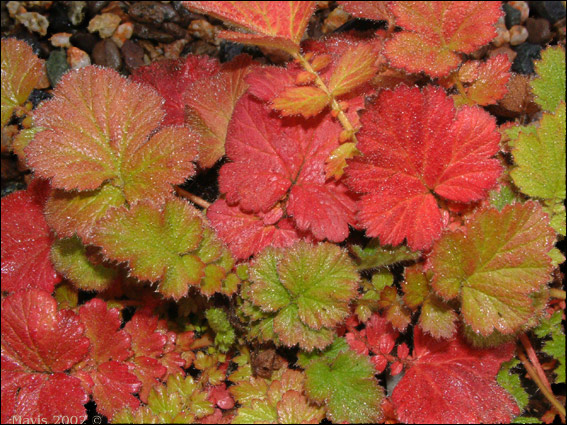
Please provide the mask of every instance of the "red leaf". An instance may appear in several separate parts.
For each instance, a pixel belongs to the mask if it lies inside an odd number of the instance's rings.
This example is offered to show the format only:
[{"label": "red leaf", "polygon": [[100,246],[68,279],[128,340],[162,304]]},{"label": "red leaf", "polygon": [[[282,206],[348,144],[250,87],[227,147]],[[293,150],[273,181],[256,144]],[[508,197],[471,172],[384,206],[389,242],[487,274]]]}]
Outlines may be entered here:
[{"label": "red leaf", "polygon": [[450,201],[465,202],[477,201],[484,198],[489,190],[496,184],[502,169],[497,159],[490,158],[499,151],[499,137],[494,120],[488,113],[477,107],[464,107],[456,111],[451,100],[440,88],[428,87],[421,91],[417,88],[401,86],[392,91],[383,91],[378,100],[362,117],[363,128],[359,134],[358,149],[365,155],[349,161],[346,183],[354,190],[364,194],[359,203],[359,220],[367,230],[367,235],[380,238],[381,244],[398,245],[405,239],[412,250],[426,250],[440,236],[443,225],[443,212],[439,207],[433,193]]},{"label": "red leaf", "polygon": [[225,383],[209,388],[208,395],[208,399],[222,409],[226,410],[234,408],[235,403],[230,393],[227,389]]},{"label": "red leaf", "polygon": [[394,19],[393,15],[388,6],[389,2],[383,1],[339,1],[338,3],[342,6],[345,11],[356,17],[361,18],[375,20],[385,20],[391,23]]},{"label": "red leaf", "polygon": [[45,372],[64,372],[82,359],[87,353],[89,346],[89,340],[83,336],[84,328],[75,313],[69,310],[57,311],[57,303],[46,291],[34,289],[25,292],[21,291],[9,296],[2,301],[1,316],[2,359],[19,365],[19,369],[30,371]]},{"label": "red leaf", "polygon": [[395,346],[395,342],[399,335],[398,331],[394,330],[390,322],[385,317],[381,317],[380,315],[375,313],[366,323],[366,334],[370,348],[374,353],[389,354]]},{"label": "red leaf", "polygon": [[123,408],[127,407],[134,411],[139,405],[139,400],[132,395],[140,390],[142,384],[129,370],[127,364],[111,361],[99,365],[97,371],[91,375],[94,381],[93,396],[97,406],[97,411],[111,419],[113,415]]},{"label": "red leaf", "polygon": [[107,309],[106,303],[100,299],[96,298],[88,302],[79,309],[80,318],[86,329],[85,334],[91,341],[90,357],[99,365],[110,360],[122,361],[127,359],[131,354],[130,348],[131,342],[131,336],[124,330],[120,330],[121,323],[120,312],[118,309]]},{"label": "red leaf", "polygon": [[2,198],[1,205],[1,290],[7,292],[13,292],[21,289],[36,288],[52,292],[56,283],[61,280],[54,269],[49,256],[53,239],[43,214],[45,200],[50,191],[48,181],[34,180],[26,191],[19,191]]},{"label": "red leaf", "polygon": [[131,370],[141,382],[142,386],[139,392],[140,401],[147,403],[150,392],[153,387],[159,384],[167,372],[167,368],[161,364],[157,359],[143,356],[140,356],[133,359],[133,361],[129,363]]},{"label": "red leaf", "polygon": [[159,61],[147,66],[137,67],[132,74],[132,80],[152,86],[165,100],[164,104],[166,116],[161,125],[182,125],[185,121],[185,103],[184,98],[187,87],[197,80],[207,78],[211,78],[218,73],[219,67],[218,62],[205,56],[198,56],[190,55],[186,58],[173,61]]},{"label": "red leaf", "polygon": [[309,1],[273,1],[268,3],[260,1],[238,2],[220,1],[216,2],[206,1],[186,1],[182,3],[188,8],[199,13],[204,13],[249,30],[259,35],[247,34],[231,31],[223,31],[217,36],[237,42],[277,48],[293,53],[299,51],[299,43],[315,8],[315,2]]},{"label": "red leaf", "polygon": [[131,337],[131,347],[136,356],[144,356],[157,358],[162,355],[167,341],[167,336],[163,333],[158,331],[158,317],[154,315],[147,309],[143,309],[136,312],[130,321],[125,324],[124,329]]},{"label": "red leaf", "polygon": [[520,413],[519,408],[508,393],[496,383],[496,376],[502,363],[510,359],[514,352],[514,344],[505,344],[493,349],[474,349],[468,346],[461,336],[448,340],[437,340],[421,331],[418,327],[414,327],[414,361],[394,390],[392,400],[396,408],[399,420],[406,423],[509,423],[513,417]]}]

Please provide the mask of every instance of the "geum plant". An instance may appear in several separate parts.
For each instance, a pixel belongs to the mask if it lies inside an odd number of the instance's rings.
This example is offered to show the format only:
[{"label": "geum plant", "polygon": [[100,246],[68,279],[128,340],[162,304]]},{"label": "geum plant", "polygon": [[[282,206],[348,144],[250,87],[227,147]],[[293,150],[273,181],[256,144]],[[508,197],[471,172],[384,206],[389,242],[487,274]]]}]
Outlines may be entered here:
[{"label": "geum plant", "polygon": [[[184,2],[188,9],[215,17],[243,30],[219,32],[221,38],[290,56],[283,66],[261,65],[246,55],[222,64],[210,58],[194,56],[138,68],[129,79],[98,66],[68,72],[53,90],[53,97],[31,112],[25,101],[42,77],[42,64],[23,41],[2,39],[2,127],[14,126],[13,114],[23,119],[11,147],[35,175],[28,189],[2,198],[2,422],[58,421],[64,418],[87,418],[86,404],[113,422],[289,423],[350,422],[458,423],[565,420],[565,408],[549,382],[565,383],[565,337],[561,326],[565,296],[554,277],[565,258],[554,245],[565,237],[565,52],[558,46],[545,49],[530,86],[542,118],[525,126],[509,122],[501,128],[484,106],[495,104],[506,94],[511,65],[505,54],[480,62],[467,56],[492,40],[501,11],[500,2],[344,2],[340,6],[356,17],[387,22],[387,31],[339,34],[302,42],[316,2]],[[178,186],[226,157],[217,177],[221,195],[212,205]],[[528,395],[523,386],[529,383],[525,371],[542,393]],[[548,407],[529,417],[535,402]]]}]

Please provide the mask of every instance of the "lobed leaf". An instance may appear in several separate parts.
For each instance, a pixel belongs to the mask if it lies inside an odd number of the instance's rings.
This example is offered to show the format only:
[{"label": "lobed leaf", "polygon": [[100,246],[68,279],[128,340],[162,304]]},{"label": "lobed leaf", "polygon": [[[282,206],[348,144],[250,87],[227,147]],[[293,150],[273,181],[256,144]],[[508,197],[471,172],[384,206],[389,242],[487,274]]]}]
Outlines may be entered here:
[{"label": "lobed leaf", "polygon": [[390,25],[394,19],[387,2],[379,1],[339,1],[339,3],[345,11],[354,16],[360,18],[374,20],[378,21],[383,20],[387,21]]},{"label": "lobed leaf", "polygon": [[502,14],[501,5],[495,2],[488,3],[476,1],[425,2],[402,1],[393,3],[389,7],[396,19],[396,25],[401,26],[405,31],[397,33],[385,44],[385,54],[393,66],[411,72],[425,72],[434,77],[439,77],[447,74],[461,63],[461,59],[458,53],[471,53],[492,40],[496,35],[495,24]]},{"label": "lobed leaf", "polygon": [[521,411],[505,390],[498,385],[495,379],[502,363],[510,359],[514,352],[514,345],[510,343],[491,349],[471,349],[459,334],[453,339],[440,341],[423,333],[417,326],[414,330],[414,351],[412,364],[394,390],[391,398],[400,421],[406,423],[507,423]]},{"label": "lobed leaf", "polygon": [[446,300],[458,297],[461,303],[461,314],[465,323],[471,326],[474,331],[486,337],[495,331],[505,334],[511,334],[521,329],[526,324],[535,311],[530,296],[539,290],[548,282],[552,266],[548,253],[554,245],[555,234],[548,225],[548,221],[539,204],[532,201],[525,204],[515,204],[507,206],[500,212],[491,208],[481,210],[466,223],[464,230],[445,234],[434,246],[431,256],[431,260],[434,272],[432,286],[439,295]]},{"label": "lobed leaf", "polygon": [[559,363],[555,370],[556,377],[555,380],[556,383],[565,383],[565,334],[562,328],[562,311],[557,311],[550,317],[542,321],[538,327],[534,329],[535,334],[540,338],[552,337],[544,343],[542,351],[553,358]]},{"label": "lobed leaf", "polygon": [[530,84],[535,97],[535,101],[543,110],[551,112],[555,111],[560,103],[565,101],[565,88],[566,84],[565,71],[565,49],[559,46],[555,46],[546,48],[541,54],[541,60],[535,62],[535,69],[539,78],[532,80]]},{"label": "lobed leaf", "polygon": [[280,93],[272,102],[272,108],[281,112],[283,116],[286,116],[299,114],[307,118],[314,116],[320,113],[323,109],[329,105],[330,99],[326,93],[317,87],[309,86],[290,87]]},{"label": "lobed leaf", "polygon": [[328,87],[333,96],[340,96],[349,92],[370,80],[375,75],[378,70],[377,64],[379,53],[374,45],[361,43],[346,51],[340,58],[330,78]]},{"label": "lobed leaf", "polygon": [[398,245],[405,239],[412,250],[427,250],[441,234],[443,226],[443,214],[434,195],[452,201],[465,203],[483,199],[496,183],[501,171],[498,160],[490,158],[499,151],[499,137],[493,117],[478,107],[464,107],[457,111],[443,90],[429,86],[422,91],[415,87],[400,86],[392,91],[382,91],[377,102],[370,106],[362,118],[363,127],[358,137],[359,141],[357,147],[364,155],[348,161],[346,184],[353,190],[363,194],[359,202],[358,220],[366,228],[368,237],[380,237],[381,244]]},{"label": "lobed leaf", "polygon": [[529,395],[522,386],[519,375],[512,372],[512,369],[519,365],[520,361],[517,359],[513,359],[503,364],[497,376],[497,380],[498,384],[512,395],[518,406],[521,411],[525,409],[529,402]]}]

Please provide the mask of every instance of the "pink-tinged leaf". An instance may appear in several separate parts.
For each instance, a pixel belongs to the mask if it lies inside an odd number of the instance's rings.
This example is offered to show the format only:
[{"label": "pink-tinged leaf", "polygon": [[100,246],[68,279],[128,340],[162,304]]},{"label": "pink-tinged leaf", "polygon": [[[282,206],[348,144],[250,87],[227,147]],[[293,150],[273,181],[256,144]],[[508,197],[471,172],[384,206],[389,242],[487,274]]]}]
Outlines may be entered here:
[{"label": "pink-tinged leaf", "polygon": [[135,375],[129,372],[129,368],[126,364],[113,361],[109,361],[98,366],[98,369],[91,375],[94,382],[93,393],[93,397],[97,407],[97,411],[111,419],[114,414],[126,407],[135,410],[139,405],[139,400],[132,395],[138,392],[142,385]]},{"label": "pink-tinged leaf", "polygon": [[157,359],[143,356],[137,356],[128,364],[131,368],[131,372],[138,378],[142,385],[139,394],[140,400],[146,404],[148,401],[148,397],[152,388],[159,384],[167,372],[167,368],[161,364]]},{"label": "pink-tinged leaf", "polygon": [[1,45],[1,69],[2,73],[1,84],[1,126],[3,127],[9,122],[16,107],[23,105],[44,74],[44,63],[34,53],[30,45],[23,41],[12,38],[2,38]]},{"label": "pink-tinged leaf", "polygon": [[253,1],[246,2],[226,1],[213,2],[197,1],[186,1],[182,3],[192,11],[203,13],[228,22],[253,32],[259,35],[246,34],[230,31],[222,31],[218,36],[232,41],[269,47],[279,48],[291,54],[299,52],[299,44],[315,7],[315,2],[309,1],[275,1],[271,2]]},{"label": "pink-tinged leaf", "polygon": [[49,255],[53,239],[43,213],[45,198],[50,193],[49,184],[44,181],[35,180],[26,191],[18,191],[1,199],[1,287],[3,292],[13,292],[21,289],[32,288],[44,289],[48,292],[52,292],[55,284],[59,282],[60,278],[53,267]]},{"label": "pink-tinged leaf", "polygon": [[461,59],[458,53],[471,53],[480,47],[489,42],[496,36],[495,24],[502,14],[500,2],[460,1],[449,1],[445,2],[429,1],[425,2],[409,1],[394,2],[389,6],[396,19],[396,24],[406,30],[395,34],[385,45],[385,53],[393,66],[411,72],[425,72],[434,77],[439,77],[447,74],[461,63]]},{"label": "pink-tinged leaf", "polygon": [[392,398],[400,421],[406,423],[509,423],[513,417],[519,414],[520,410],[509,394],[496,383],[496,376],[502,363],[510,359],[514,352],[514,344],[505,344],[493,349],[474,349],[468,346],[460,335],[450,340],[440,341],[423,333],[417,326],[414,330],[414,351],[412,364],[394,390]]},{"label": "pink-tinged leaf", "polygon": [[125,331],[120,329],[121,323],[120,311],[117,309],[108,309],[106,303],[100,299],[96,298],[88,302],[79,309],[80,318],[85,328],[85,334],[91,342],[90,353],[90,357],[99,365],[110,360],[121,361],[125,360],[132,354],[130,349],[131,341],[130,335]]},{"label": "pink-tinged leaf", "polygon": [[221,384],[210,388],[208,394],[208,399],[216,405],[222,409],[227,410],[233,408],[235,404],[234,400],[231,395],[227,388],[225,383]]},{"label": "pink-tinged leaf", "polygon": [[228,246],[231,252],[239,259],[245,259],[258,252],[267,246],[284,247],[290,246],[302,237],[301,233],[294,226],[290,219],[282,219],[283,211],[277,207],[266,214],[261,213],[255,214],[245,213],[237,206],[229,206],[224,199],[219,199],[208,208],[207,217],[218,235]]},{"label": "pink-tinged leaf", "polygon": [[468,221],[463,230],[445,234],[435,245],[431,257],[434,272],[432,286],[439,295],[447,300],[459,297],[461,304],[461,314],[465,323],[471,326],[474,331],[484,336],[492,334],[495,330],[504,334],[510,334],[519,330],[526,324],[536,311],[530,296],[540,290],[551,279],[550,274],[553,268],[548,252],[552,249],[555,241],[555,233],[549,226],[549,220],[538,203],[531,201],[524,204],[514,204],[506,206],[501,212],[493,208],[481,210]]},{"label": "pink-tinged leaf", "polygon": [[[42,105],[35,113],[35,124],[43,129],[25,149],[28,162],[39,176],[50,178],[54,187],[66,190],[93,190],[98,188],[106,181],[121,189],[129,203],[146,198],[147,190],[160,201],[172,191],[170,184],[182,182],[195,171],[190,161],[196,156],[196,137],[185,129],[165,129],[150,137],[151,133],[158,127],[165,115],[161,97],[152,89],[127,80],[112,70],[93,67],[87,67],[66,74],[54,90],[54,97]],[[145,179],[152,180],[151,191],[145,184]]]},{"label": "pink-tinged leaf", "polygon": [[383,91],[377,100],[362,117],[363,128],[359,134],[358,148],[364,155],[348,162],[346,184],[363,195],[359,203],[359,221],[367,230],[367,236],[379,237],[382,244],[398,245],[405,239],[412,250],[424,250],[430,248],[434,240],[439,239],[444,223],[443,212],[438,205],[433,193],[448,200],[465,203],[483,199],[496,183],[501,171],[499,161],[491,157],[498,152],[500,136],[493,118],[489,114],[477,107],[464,107],[456,111],[452,101],[440,88],[426,87],[422,92],[417,88],[401,86],[392,91]]},{"label": "pink-tinged leaf", "polygon": [[394,17],[388,6],[388,2],[384,1],[339,1],[339,3],[345,11],[356,17],[366,19],[374,20],[378,21],[383,20],[393,23]]},{"label": "pink-tinged leaf", "polygon": [[466,104],[473,105],[475,104],[483,106],[495,104],[508,92],[507,85],[511,75],[510,73],[511,63],[507,55],[503,54],[489,59],[485,62],[475,61],[467,61],[459,70],[456,77],[463,83],[467,85],[463,92],[454,97],[455,103],[458,106]]},{"label": "pink-tinged leaf", "polygon": [[199,136],[199,165],[204,168],[212,167],[217,160],[224,156],[227,130],[236,102],[249,86],[244,79],[250,70],[252,62],[248,56],[242,55],[230,62],[222,65],[219,73],[213,77],[205,77],[186,87],[183,98],[185,110],[185,121]]},{"label": "pink-tinged leaf", "polygon": [[138,67],[133,72],[131,80],[152,86],[165,100],[164,106],[166,114],[164,119],[162,125],[166,126],[171,125],[182,125],[185,121],[185,101],[184,97],[188,87],[197,80],[202,80],[207,81],[219,72],[219,65],[217,61],[205,56],[198,56],[190,55],[183,59],[159,61],[147,66]]},{"label": "pink-tinged leaf", "polygon": [[160,357],[163,353],[167,341],[167,337],[165,333],[158,330],[158,317],[147,310],[141,310],[136,312],[130,321],[125,324],[124,329],[131,337],[131,347],[136,356],[144,356],[156,358]]},{"label": "pink-tinged leaf", "polygon": [[399,337],[399,332],[393,329],[391,323],[385,318],[377,314],[373,314],[371,318],[366,323],[366,334],[369,346],[372,351],[377,354],[389,354],[394,348],[396,339]]},{"label": "pink-tinged leaf", "polygon": [[301,86],[297,87],[290,87],[279,94],[272,102],[272,108],[281,112],[282,116],[301,115],[307,118],[317,115],[329,104],[330,100],[329,96],[319,88],[311,86]]}]

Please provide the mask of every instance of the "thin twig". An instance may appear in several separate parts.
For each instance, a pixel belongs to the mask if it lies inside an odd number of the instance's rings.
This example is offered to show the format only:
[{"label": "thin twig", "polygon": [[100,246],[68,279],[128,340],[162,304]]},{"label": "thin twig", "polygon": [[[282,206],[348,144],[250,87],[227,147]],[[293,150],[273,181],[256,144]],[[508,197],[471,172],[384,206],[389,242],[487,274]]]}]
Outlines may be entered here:
[{"label": "thin twig", "polygon": [[212,204],[207,201],[175,185],[175,189],[178,195],[180,196],[188,199],[195,204],[205,209],[206,209]]},{"label": "thin twig", "polygon": [[540,379],[551,392],[551,386],[540,363],[536,353],[527,335],[524,333],[520,336],[520,340],[532,364]]}]

